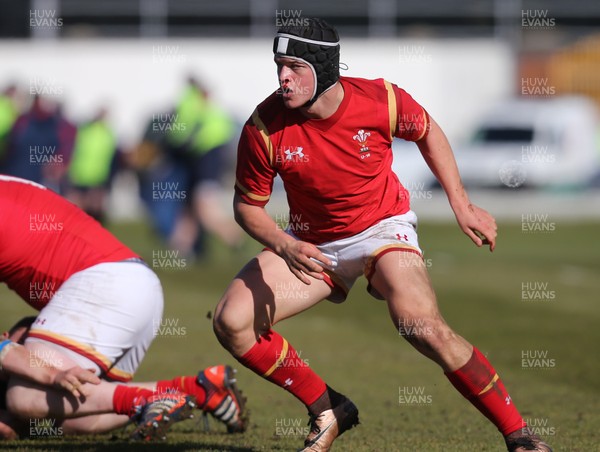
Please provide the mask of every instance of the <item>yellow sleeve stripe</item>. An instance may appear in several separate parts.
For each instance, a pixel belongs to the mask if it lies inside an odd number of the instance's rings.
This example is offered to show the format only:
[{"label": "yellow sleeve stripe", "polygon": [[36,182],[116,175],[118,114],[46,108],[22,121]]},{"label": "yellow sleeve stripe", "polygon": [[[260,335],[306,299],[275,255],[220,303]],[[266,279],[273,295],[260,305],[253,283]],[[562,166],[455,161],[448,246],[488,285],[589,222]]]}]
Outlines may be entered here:
[{"label": "yellow sleeve stripe", "polygon": [[485,393],[491,389],[494,385],[494,384],[499,378],[498,374],[495,374],[492,380],[491,381],[478,395],[479,396]]},{"label": "yellow sleeve stripe", "polygon": [[389,120],[390,132],[390,140],[393,140],[394,136],[396,132],[397,124],[397,110],[396,97],[392,86],[390,82],[384,80],[385,87],[387,91],[388,99]]},{"label": "yellow sleeve stripe", "polygon": [[269,162],[272,167],[273,165],[273,146],[270,138],[269,133],[265,125],[260,117],[258,113],[258,109],[255,109],[251,116],[253,122],[256,126],[264,142],[269,154]]},{"label": "yellow sleeve stripe", "polygon": [[430,127],[429,118],[424,109],[423,112],[423,131],[421,134],[415,141],[419,141],[420,140],[426,135],[429,130]]},{"label": "yellow sleeve stripe", "polygon": [[287,340],[283,338],[283,340],[282,349],[280,354],[276,361],[270,369],[262,375],[266,378],[271,375],[281,364],[285,359],[287,355],[288,349],[288,344]]},{"label": "yellow sleeve stripe", "polygon": [[271,195],[259,195],[252,193],[245,187],[236,179],[235,186],[242,191],[243,194],[251,199],[258,201],[265,201],[269,200],[270,196]]}]

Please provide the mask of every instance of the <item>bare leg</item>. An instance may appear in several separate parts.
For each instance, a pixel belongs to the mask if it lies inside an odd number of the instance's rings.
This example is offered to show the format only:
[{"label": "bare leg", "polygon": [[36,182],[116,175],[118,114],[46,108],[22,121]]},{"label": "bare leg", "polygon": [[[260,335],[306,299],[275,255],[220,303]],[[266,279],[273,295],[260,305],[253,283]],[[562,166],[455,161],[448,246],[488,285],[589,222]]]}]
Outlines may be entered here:
[{"label": "bare leg", "polygon": [[69,435],[80,435],[105,433],[124,426],[131,421],[128,416],[115,414],[102,414],[100,415],[93,415],[77,418],[65,419],[62,424],[64,434]]},{"label": "bare leg", "polygon": [[406,340],[420,352],[440,365],[446,372],[456,370],[468,361],[472,353],[473,348],[467,341],[457,334],[449,327],[440,314],[434,292],[421,257],[413,253],[405,252],[393,252],[381,256],[376,265],[376,270],[370,282],[375,289],[386,299],[391,318]]},{"label": "bare leg", "polygon": [[[513,403],[501,379],[489,361],[480,352],[464,339],[452,331],[443,319],[439,311],[433,290],[421,258],[413,253],[403,252],[393,252],[382,256],[377,263],[375,275],[371,278],[371,285],[388,300],[388,308],[393,321],[405,338],[418,350],[441,366],[452,385],[484,415],[491,421],[506,438],[515,432],[516,437],[527,436],[522,433],[525,423]],[[531,443],[544,444],[537,437],[528,439]],[[512,436],[507,442],[517,439]],[[526,449],[534,450],[533,446]]]},{"label": "bare leg", "polygon": [[40,386],[19,378],[11,378],[7,394],[7,406],[10,411],[23,418],[42,418],[46,417],[59,418],[68,418],[84,416],[94,414],[111,413],[113,409],[113,395],[117,385],[103,381],[98,385],[85,385],[89,390],[90,395],[79,400],[69,393],[58,389]]},{"label": "bare leg", "polygon": [[283,259],[269,251],[264,251],[246,265],[227,288],[215,311],[214,327],[217,337],[223,346],[236,357],[243,356],[256,342],[258,337],[278,322],[306,310],[331,294],[331,289],[324,281],[312,280],[312,285],[306,285],[299,281],[289,270]]},{"label": "bare leg", "polygon": [[[41,418],[45,417],[62,418],[78,417],[93,414],[111,413],[113,409],[112,401],[116,384],[103,381],[98,385],[85,384],[84,388],[89,391],[89,396],[79,400],[73,396],[60,389],[42,386],[17,377],[11,377],[7,393],[7,406],[10,411],[21,417],[30,418],[37,417]],[[55,367],[65,370],[78,365],[71,358],[62,354],[53,346],[42,342],[32,342],[24,346],[37,356],[52,356],[54,360],[51,364]]]}]

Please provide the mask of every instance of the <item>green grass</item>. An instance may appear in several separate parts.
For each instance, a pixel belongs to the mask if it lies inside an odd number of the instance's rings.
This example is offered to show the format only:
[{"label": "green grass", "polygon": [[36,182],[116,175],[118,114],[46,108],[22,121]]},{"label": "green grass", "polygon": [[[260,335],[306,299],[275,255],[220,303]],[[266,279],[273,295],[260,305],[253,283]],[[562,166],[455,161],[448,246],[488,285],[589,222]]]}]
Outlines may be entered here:
[{"label": "green grass", "polygon": [[[595,451],[600,443],[600,386],[598,374],[600,263],[597,236],[600,223],[569,224],[560,222],[553,233],[524,234],[518,224],[501,224],[497,252],[491,253],[475,248],[454,224],[424,224],[419,227],[421,245],[431,263],[430,272],[443,314],[453,328],[479,347],[495,365],[524,417],[546,424],[546,437],[557,451]],[[343,435],[334,445],[340,451],[504,451],[503,440],[493,426],[455,392],[438,367],[412,349],[397,333],[387,315],[385,304],[368,296],[362,279],[342,306],[325,302],[276,327],[332,387],[350,396],[360,409],[361,425]],[[166,379],[178,374],[194,374],[200,369],[219,362],[235,362],[218,344],[212,332],[210,314],[229,281],[259,247],[249,243],[244,252],[228,253],[215,243],[211,262],[190,263],[186,269],[157,271],[163,283],[166,300],[165,318],[178,322],[180,335],[157,337],[136,376],[138,380]],[[302,444],[303,436],[275,435],[277,422],[304,428],[307,420],[305,409],[294,397],[240,367],[238,375],[239,384],[249,398],[251,426],[245,435],[226,435],[223,428],[211,421],[212,432],[204,432],[194,419],[174,426],[165,445],[129,445],[123,432],[95,437],[27,440],[0,444],[3,450],[58,450],[273,451],[294,450]],[[115,234],[150,261],[153,251],[161,247],[148,229],[140,225],[120,225],[113,228]],[[3,286],[0,293],[4,300],[1,327],[6,328],[18,317],[32,312]],[[555,296],[551,301],[522,301],[522,284],[530,282],[546,283]],[[523,369],[520,354],[528,350],[546,352],[555,367]],[[399,404],[399,387],[422,388],[430,403],[419,405]]]}]

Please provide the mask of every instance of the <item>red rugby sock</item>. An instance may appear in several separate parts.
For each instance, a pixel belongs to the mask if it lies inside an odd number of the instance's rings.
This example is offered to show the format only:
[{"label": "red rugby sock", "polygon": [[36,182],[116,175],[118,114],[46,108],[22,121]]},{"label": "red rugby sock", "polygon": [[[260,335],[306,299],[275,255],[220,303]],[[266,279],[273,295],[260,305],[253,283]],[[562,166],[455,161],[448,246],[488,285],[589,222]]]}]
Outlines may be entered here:
[{"label": "red rugby sock", "polygon": [[257,342],[248,352],[238,359],[241,364],[263,377],[290,392],[308,407],[326,392],[326,384],[309,366],[305,359],[301,358],[293,347],[281,336],[272,330],[270,330],[259,338]]},{"label": "red rugby sock", "polygon": [[156,384],[156,391],[164,393],[176,391],[180,391],[195,397],[197,405],[201,407],[205,403],[206,397],[206,389],[197,383],[197,376],[179,376],[169,380],[159,380]]},{"label": "red rugby sock", "polygon": [[149,398],[153,393],[153,391],[135,386],[117,385],[113,394],[113,409],[116,414],[125,414],[129,416],[133,415],[135,411],[135,406],[140,398]]},{"label": "red rugby sock", "polygon": [[453,372],[446,373],[447,377],[457,390],[466,398],[497,427],[504,436],[522,428],[526,425],[513,403],[496,371],[482,353],[474,347],[472,356],[464,366]]}]

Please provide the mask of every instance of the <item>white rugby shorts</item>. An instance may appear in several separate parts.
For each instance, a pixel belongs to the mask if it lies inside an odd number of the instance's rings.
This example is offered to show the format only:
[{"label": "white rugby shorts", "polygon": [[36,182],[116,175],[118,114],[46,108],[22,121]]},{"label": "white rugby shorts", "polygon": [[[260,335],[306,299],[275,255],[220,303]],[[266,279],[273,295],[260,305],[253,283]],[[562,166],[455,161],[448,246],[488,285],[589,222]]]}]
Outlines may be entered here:
[{"label": "white rugby shorts", "polygon": [[[326,282],[332,289],[332,294],[327,299],[333,302],[340,303],[345,300],[349,291],[359,276],[364,275],[369,282],[368,290],[370,294],[379,299],[384,299],[371,287],[370,280],[375,270],[375,265],[379,258],[388,252],[399,251],[412,252],[422,257],[422,252],[418,245],[417,228],[417,215],[410,209],[407,213],[387,218],[361,232],[353,236],[338,240],[321,244],[316,246],[324,255],[332,261],[332,265],[328,266],[319,263],[325,267]],[[291,232],[287,231],[291,235],[295,237]]]},{"label": "white rugby shorts", "polygon": [[62,284],[46,306],[41,310],[29,333],[25,343],[43,342],[70,358],[83,368],[95,369],[97,375],[104,379],[116,381],[130,381],[135,373],[160,326],[163,310],[163,292],[159,279],[151,269],[139,261],[126,260],[119,262],[98,264],[74,274]]}]

